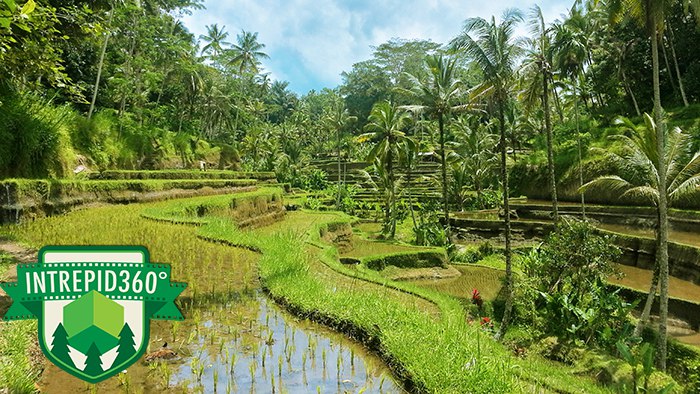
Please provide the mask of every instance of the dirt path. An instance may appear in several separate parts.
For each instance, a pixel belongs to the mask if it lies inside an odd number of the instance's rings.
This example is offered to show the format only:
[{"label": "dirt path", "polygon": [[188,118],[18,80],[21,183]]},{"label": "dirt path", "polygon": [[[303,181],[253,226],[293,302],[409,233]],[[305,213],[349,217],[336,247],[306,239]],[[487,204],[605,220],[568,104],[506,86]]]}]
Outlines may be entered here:
[{"label": "dirt path", "polygon": [[[30,248],[25,247],[15,242],[0,239],[0,251],[11,256],[12,262],[7,270],[3,270],[3,266],[0,266],[0,281],[6,281],[13,282],[17,280],[17,272],[16,265],[20,263],[28,263],[36,261],[37,255],[36,251]],[[0,316],[4,316],[12,302],[7,294],[0,288]]]}]

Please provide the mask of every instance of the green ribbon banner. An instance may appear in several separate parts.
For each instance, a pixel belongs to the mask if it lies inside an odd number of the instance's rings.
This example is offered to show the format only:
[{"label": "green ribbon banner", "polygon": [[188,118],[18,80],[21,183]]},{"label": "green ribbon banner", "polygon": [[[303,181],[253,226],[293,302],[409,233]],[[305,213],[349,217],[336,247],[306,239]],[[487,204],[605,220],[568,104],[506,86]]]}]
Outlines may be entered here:
[{"label": "green ribbon banner", "polygon": [[113,300],[120,301],[140,301],[145,303],[146,318],[165,320],[184,320],[174,301],[186,287],[186,283],[170,282],[171,267],[167,264],[103,262],[75,262],[45,263],[39,262],[34,264],[21,264],[17,266],[17,283],[1,283],[0,287],[12,298],[14,302],[4,317],[5,320],[14,320],[38,318],[41,313],[42,302],[50,301],[74,300],[91,291],[96,291]]}]

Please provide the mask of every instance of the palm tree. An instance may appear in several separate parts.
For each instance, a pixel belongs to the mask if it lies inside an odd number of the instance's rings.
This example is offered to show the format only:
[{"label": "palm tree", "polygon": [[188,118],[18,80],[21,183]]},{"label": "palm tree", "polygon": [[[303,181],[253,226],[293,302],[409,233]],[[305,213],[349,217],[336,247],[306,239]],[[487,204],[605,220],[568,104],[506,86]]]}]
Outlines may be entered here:
[{"label": "palm tree", "polygon": [[242,30],[241,34],[237,34],[237,43],[233,45],[232,53],[232,57],[228,64],[238,66],[239,75],[241,75],[247,70],[255,74],[259,71],[260,59],[269,59],[268,55],[262,51],[265,47],[265,44],[259,43],[258,40],[258,32],[253,33]]},{"label": "palm tree", "polygon": [[447,169],[445,143],[445,122],[448,121],[452,112],[469,109],[469,105],[461,105],[455,104],[464,93],[462,81],[456,77],[456,59],[446,57],[441,54],[426,57],[425,61],[428,67],[429,72],[427,80],[421,80],[412,74],[406,74],[412,90],[401,90],[421,104],[402,107],[414,113],[426,113],[437,118],[438,122],[442,183],[443,209],[447,240],[450,240],[449,209],[447,186]]},{"label": "palm tree", "polygon": [[[631,136],[619,135],[610,137],[620,142],[624,150],[623,154],[612,153],[610,156],[621,174],[601,176],[585,184],[582,189],[599,190],[623,197],[639,197],[645,199],[657,207],[657,217],[660,217],[659,199],[659,163],[657,151],[657,126],[651,116],[644,113],[644,126],[636,126],[624,117],[617,120]],[[669,133],[665,144],[666,168],[666,198],[671,206],[692,196],[697,195],[697,188],[700,184],[700,151],[694,154],[687,163],[683,162],[688,147],[689,137],[676,127]],[[655,270],[643,312],[635,331],[635,335],[639,335],[648,318],[657,289],[659,277],[658,265]],[[657,222],[657,240],[660,229],[660,222]]]},{"label": "palm tree", "polygon": [[454,142],[452,151],[448,159],[453,165],[453,169],[456,163],[471,187],[476,191],[478,203],[482,201],[481,197],[484,189],[492,177],[493,171],[497,164],[497,157],[492,149],[496,147],[497,136],[490,132],[492,124],[481,124],[479,118],[472,118],[460,117],[453,124],[453,132],[456,137],[456,142]]},{"label": "palm tree", "polygon": [[336,132],[337,140],[336,146],[337,150],[337,166],[338,176],[337,185],[336,208],[340,210],[341,194],[341,181],[342,177],[341,164],[341,153],[342,131],[351,123],[355,122],[358,119],[354,116],[350,116],[348,111],[341,97],[336,96],[332,107],[329,112],[324,118],[324,120],[328,126]]},{"label": "palm tree", "polygon": [[522,19],[522,15],[519,10],[509,9],[504,12],[501,23],[497,23],[494,16],[490,22],[482,18],[471,18],[466,21],[463,30],[450,44],[453,50],[465,52],[483,72],[484,81],[481,86],[488,89],[497,111],[500,133],[501,177],[503,192],[505,239],[506,278],[505,285],[507,297],[503,319],[499,331],[495,337],[500,340],[504,336],[510,321],[513,303],[513,285],[510,214],[509,203],[508,176],[506,164],[507,149],[506,144],[506,132],[505,115],[506,107],[511,99],[515,77],[514,66],[522,51],[519,39],[514,38],[514,28]]},{"label": "palm tree", "polygon": [[[571,12],[571,17],[563,23],[558,23],[554,25],[554,41],[552,45],[554,53],[554,60],[556,68],[560,71],[561,75],[570,79],[571,85],[573,92],[575,124],[576,124],[577,152],[579,179],[579,186],[583,186],[583,168],[582,161],[583,151],[581,139],[579,105],[579,93],[577,87],[583,75],[584,66],[588,57],[587,42],[588,40],[584,31],[576,26],[576,22],[580,20],[578,12],[574,7]],[[585,194],[580,192],[582,216],[585,219],[586,214],[585,209]]]},{"label": "palm tree", "polygon": [[523,65],[521,81],[526,83],[523,93],[525,105],[532,108],[536,102],[541,101],[543,113],[547,145],[548,174],[551,192],[553,221],[555,228],[558,228],[559,217],[558,212],[558,205],[553,148],[553,136],[550,112],[549,99],[551,93],[550,82],[553,82],[550,29],[547,28],[540,7],[536,5],[532,8],[529,20],[530,29],[533,39],[528,40],[531,48]]},{"label": "palm tree", "polygon": [[385,215],[389,215],[388,220],[385,216],[385,222],[383,226],[383,234],[387,235],[391,235],[392,227],[395,232],[396,216],[394,211],[396,199],[403,187],[403,179],[400,175],[397,179],[392,172],[391,174],[387,166],[387,162],[383,161],[380,157],[375,157],[371,167],[372,175],[366,170],[360,170],[359,173],[364,179],[364,186],[377,193],[380,193],[385,207]]},{"label": "palm tree", "polygon": [[[658,44],[665,27],[665,13],[676,0],[609,0],[608,6],[611,18],[617,20],[623,15],[628,15],[644,26],[651,40],[654,102],[654,114],[658,170],[658,199],[659,219],[657,237],[657,264],[659,268],[660,284],[660,308],[658,358],[659,369],[666,371],[667,343],[668,293],[669,269],[668,264],[668,225],[667,174],[665,140],[666,129],[660,95],[659,66],[659,55]],[[700,11],[700,1],[695,0],[685,3],[686,7],[691,6],[697,16]]]},{"label": "palm tree", "polygon": [[216,61],[222,53],[225,47],[231,44],[225,41],[229,34],[229,33],[225,31],[225,26],[219,28],[218,24],[206,25],[207,35],[200,35],[200,39],[207,43],[202,49],[201,52],[203,54],[207,53],[211,60]]},{"label": "palm tree", "polygon": [[415,142],[402,131],[409,124],[410,116],[404,112],[399,112],[398,108],[389,102],[384,101],[374,105],[364,129],[368,131],[360,137],[366,138],[376,143],[368,156],[367,161],[372,162],[378,157],[386,170],[387,184],[390,194],[385,205],[385,215],[384,232],[392,239],[395,235],[396,226],[395,211],[396,195],[394,191],[394,161],[400,161],[405,145],[415,146]]}]

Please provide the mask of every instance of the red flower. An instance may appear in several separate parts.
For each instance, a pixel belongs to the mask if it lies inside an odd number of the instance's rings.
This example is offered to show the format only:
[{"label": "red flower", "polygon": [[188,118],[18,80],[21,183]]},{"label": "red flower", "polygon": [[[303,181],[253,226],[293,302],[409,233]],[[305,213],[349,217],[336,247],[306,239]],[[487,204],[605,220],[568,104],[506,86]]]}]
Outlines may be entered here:
[{"label": "red flower", "polygon": [[481,309],[483,304],[483,300],[478,290],[477,289],[473,289],[472,294],[472,303],[477,305],[479,309]]},{"label": "red flower", "polygon": [[487,325],[491,325],[491,319],[488,317],[482,317],[481,322],[481,324],[482,326]]}]

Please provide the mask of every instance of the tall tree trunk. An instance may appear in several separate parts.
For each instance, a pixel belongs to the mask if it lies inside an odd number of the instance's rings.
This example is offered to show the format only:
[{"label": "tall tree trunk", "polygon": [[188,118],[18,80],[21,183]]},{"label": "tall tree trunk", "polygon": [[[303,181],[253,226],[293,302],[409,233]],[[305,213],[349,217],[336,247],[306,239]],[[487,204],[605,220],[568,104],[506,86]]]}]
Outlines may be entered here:
[{"label": "tall tree trunk", "polygon": [[548,74],[547,70],[543,67],[543,93],[542,98],[546,133],[547,143],[548,174],[549,176],[551,193],[553,221],[556,229],[558,229],[559,218],[558,211],[558,205],[555,172],[553,154],[553,138],[551,121],[550,116],[549,99]]},{"label": "tall tree trunk", "polygon": [[[105,56],[110,34],[108,31],[104,39],[101,49],[95,85],[94,86],[93,93],[88,114],[87,119],[90,120],[93,114],[94,110],[99,87],[104,61]],[[110,11],[108,23],[108,30],[111,29],[113,17],[114,9],[113,7]]]},{"label": "tall tree trunk", "polygon": [[[577,134],[578,156],[579,175],[580,187],[584,185],[583,179],[582,149],[581,139],[580,128],[579,122],[580,122],[579,116],[578,95],[578,90],[574,84],[574,93],[575,115],[575,119]],[[586,218],[585,203],[585,194],[583,191],[580,193],[581,201],[582,217],[585,221]]]},{"label": "tall tree trunk", "polygon": [[[448,198],[447,187],[447,180],[446,157],[445,147],[444,124],[444,114],[440,113],[438,116],[439,133],[440,143],[441,172],[442,178],[443,205],[446,236],[449,243],[451,237],[450,231]],[[505,131],[503,131],[504,135]]]},{"label": "tall tree trunk", "polygon": [[499,108],[500,134],[501,173],[503,192],[504,220],[505,234],[505,250],[506,276],[505,280],[506,298],[504,314],[498,333],[496,335],[496,339],[500,341],[504,336],[510,323],[513,304],[513,281],[511,243],[511,225],[509,203],[509,187],[506,157],[506,137],[505,122],[503,110],[504,103],[500,103]]},{"label": "tall tree trunk", "polygon": [[[555,109],[558,115],[560,122],[562,123],[564,122],[564,118],[560,97],[555,87],[554,89],[552,89],[554,97]],[[553,84],[553,80],[549,81]]]},{"label": "tall tree trunk", "polygon": [[341,132],[340,127],[337,127],[337,170],[338,174],[337,185],[336,208],[338,210],[340,210],[341,190],[341,151],[340,153],[341,147]]},{"label": "tall tree trunk", "polygon": [[[413,157],[409,156],[407,163],[406,184],[406,188],[408,199],[409,209],[411,216],[414,229],[417,228],[415,214],[413,206],[412,198],[411,185],[412,177]],[[413,152],[410,152],[408,154],[412,156]]]},{"label": "tall tree trunk", "polygon": [[[654,268],[652,279],[647,297],[642,313],[634,331],[634,336],[640,336],[645,325],[649,319],[653,302],[656,297],[659,279],[659,267],[657,263]],[[659,243],[659,226],[660,220],[659,216],[660,212],[657,206],[657,211],[656,238],[656,256],[658,257],[660,250]]]},{"label": "tall tree trunk", "polygon": [[389,194],[389,203],[387,204],[385,221],[389,231],[389,235],[390,239],[393,239],[395,235],[395,224],[394,219],[392,216],[394,210],[395,198],[394,190],[395,190],[394,180],[393,165],[393,150],[391,149],[392,143],[390,139],[388,142],[389,146],[389,150],[387,156],[387,165]]},{"label": "tall tree trunk", "polygon": [[[654,112],[656,124],[656,131],[658,162],[659,218],[659,225],[657,263],[659,267],[660,293],[660,309],[658,355],[658,366],[660,370],[666,372],[667,346],[668,295],[669,270],[668,261],[668,206],[666,188],[666,180],[665,127],[662,110],[660,95],[659,70],[659,60],[658,47],[659,35],[655,28],[651,38],[652,44],[653,83],[654,93]],[[651,25],[656,27],[656,22]]]},{"label": "tall tree trunk", "polygon": [[678,91],[673,73],[671,70],[670,65],[667,54],[666,47],[662,36],[661,41],[661,47],[663,56],[665,63],[668,76],[670,82],[675,95],[679,92]]},{"label": "tall tree trunk", "polygon": [[623,84],[626,90],[630,96],[633,102],[633,103],[637,116],[641,116],[641,112],[635,95],[626,77],[626,74],[624,70],[624,68],[621,64],[620,69],[620,71]]},{"label": "tall tree trunk", "polygon": [[685,107],[689,106],[689,102],[688,102],[684,87],[682,78],[680,73],[678,61],[676,54],[674,42],[674,35],[673,30],[670,26],[667,30],[670,32],[669,43],[670,47],[676,75],[677,75],[679,87],[683,102]]}]

